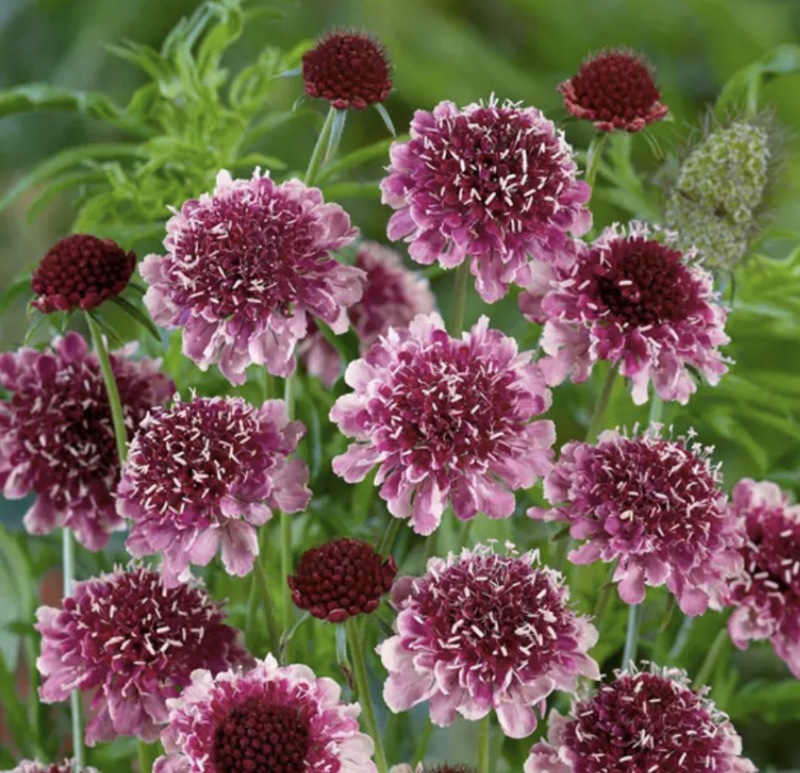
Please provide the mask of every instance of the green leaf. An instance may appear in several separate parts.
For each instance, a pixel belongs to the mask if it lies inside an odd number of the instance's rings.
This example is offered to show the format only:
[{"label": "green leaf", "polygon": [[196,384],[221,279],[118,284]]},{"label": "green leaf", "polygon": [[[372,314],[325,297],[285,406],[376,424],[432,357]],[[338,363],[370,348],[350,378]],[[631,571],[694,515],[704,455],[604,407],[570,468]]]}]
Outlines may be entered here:
[{"label": "green leaf", "polygon": [[279,158],[259,153],[249,153],[235,160],[230,166],[233,169],[241,169],[246,168],[251,170],[255,167],[259,167],[269,170],[285,170],[287,165]]},{"label": "green leaf", "polygon": [[15,301],[27,293],[32,293],[31,284],[31,276],[28,274],[15,280],[4,290],[0,296],[0,315],[4,314]]},{"label": "green leaf", "polygon": [[751,682],[735,695],[728,707],[728,712],[732,720],[739,720],[751,716],[757,716],[771,723],[784,722],[791,722],[800,719],[800,681],[792,679],[780,682],[768,683],[762,680]]},{"label": "green leaf", "polygon": [[100,93],[71,90],[44,83],[30,83],[0,92],[0,118],[10,115],[40,110],[57,110],[77,112],[120,126],[129,127],[124,118],[124,111],[106,96]]},{"label": "green leaf", "polygon": [[28,720],[23,703],[17,694],[15,686],[17,681],[16,676],[8,666],[5,657],[0,648],[0,701],[2,702],[4,718],[14,742],[24,757],[33,757],[33,752],[30,742],[31,735]]},{"label": "green leaf", "polygon": [[368,182],[350,182],[334,183],[320,186],[324,194],[326,200],[336,200],[342,198],[381,198],[380,180]]},{"label": "green leaf", "polygon": [[117,296],[111,301],[120,308],[130,317],[136,322],[144,327],[151,335],[155,340],[161,343],[162,339],[161,331],[145,313],[140,308],[121,296]]},{"label": "green leaf", "polygon": [[394,139],[383,140],[356,150],[333,162],[322,169],[317,179],[317,183],[319,184],[341,173],[379,158],[384,158],[388,161],[388,150],[394,142],[407,140],[409,136],[405,135]]},{"label": "green leaf", "polygon": [[345,333],[338,335],[331,330],[321,319],[315,318],[318,327],[327,341],[339,351],[345,361],[345,366],[354,360],[359,358],[359,338],[351,326]]},{"label": "green leaf", "polygon": [[38,217],[49,202],[61,193],[73,188],[88,184],[102,182],[105,178],[105,172],[99,171],[78,172],[70,173],[56,178],[43,187],[29,206],[26,216],[26,222],[31,223]]}]

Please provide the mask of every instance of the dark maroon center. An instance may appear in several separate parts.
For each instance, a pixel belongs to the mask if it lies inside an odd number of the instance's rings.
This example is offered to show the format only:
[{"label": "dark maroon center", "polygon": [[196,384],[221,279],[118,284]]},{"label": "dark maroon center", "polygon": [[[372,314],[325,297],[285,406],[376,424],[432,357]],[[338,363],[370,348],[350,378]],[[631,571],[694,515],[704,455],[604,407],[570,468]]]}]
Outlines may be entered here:
[{"label": "dark maroon center", "polygon": [[565,744],[572,753],[574,773],[607,773],[611,771],[657,771],[661,773],[708,773],[713,770],[726,770],[722,734],[695,692],[654,674],[639,674],[635,676],[623,675],[612,684],[603,686],[592,700],[578,702],[574,712],[575,718],[565,727]]},{"label": "dark maroon center", "polygon": [[213,760],[217,773],[304,773],[311,744],[311,735],[308,719],[301,710],[287,705],[270,703],[266,697],[252,697],[233,709],[215,731]]}]

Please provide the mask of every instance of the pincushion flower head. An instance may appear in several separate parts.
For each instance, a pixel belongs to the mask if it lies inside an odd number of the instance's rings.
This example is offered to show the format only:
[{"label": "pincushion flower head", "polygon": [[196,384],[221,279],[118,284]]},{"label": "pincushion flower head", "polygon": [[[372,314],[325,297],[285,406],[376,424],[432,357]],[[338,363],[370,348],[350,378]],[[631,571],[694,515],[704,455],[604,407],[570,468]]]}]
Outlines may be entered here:
[{"label": "pincushion flower head", "polygon": [[596,642],[597,632],[587,619],[576,615],[568,606],[569,592],[560,574],[538,564],[537,553],[516,554],[508,544],[509,555],[497,555],[491,547],[480,545],[471,551],[465,548],[460,555],[430,559],[423,577],[403,577],[395,583],[391,596],[398,613],[395,628],[398,633],[381,644],[378,649],[389,676],[384,688],[384,701],[393,712],[404,711],[429,700],[431,721],[443,727],[452,723],[458,713],[470,720],[479,720],[495,710],[504,734],[517,739],[531,734],[537,725],[536,711],[543,712],[546,697],[555,690],[574,692],[578,675],[599,679],[597,664],[586,653]]},{"label": "pincushion flower head", "polygon": [[[46,534],[61,526],[73,529],[79,542],[90,550],[100,550],[107,542],[111,531],[123,528],[124,522],[115,512],[114,494],[120,470],[111,412],[99,363],[79,333],[71,332],[42,351],[24,347],[13,353],[0,353],[0,385],[10,393],[9,399],[0,401],[0,488],[7,499],[18,499],[33,493],[37,498],[24,517],[25,527],[30,534]],[[150,409],[164,403],[174,389],[172,382],[157,371],[158,363],[150,359],[132,360],[134,345],[110,354],[111,365],[118,387],[126,428],[132,435]]]},{"label": "pincushion flower head", "polygon": [[660,102],[661,95],[655,83],[651,68],[641,55],[625,50],[610,50],[597,53],[588,58],[580,67],[578,73],[558,86],[558,90],[564,97],[565,106],[572,115],[580,119],[592,121],[597,129],[607,132],[618,130],[637,132],[649,124],[662,120],[668,114],[668,107]]},{"label": "pincushion flower head", "polygon": [[[366,278],[361,300],[349,308],[349,318],[359,336],[362,356],[366,354],[371,346],[392,327],[407,327],[416,315],[435,311],[435,299],[426,278],[405,268],[399,253],[374,242],[365,242],[359,248],[355,266],[365,272]],[[338,350],[317,330],[305,338],[300,344],[298,350],[309,372],[330,387],[339,376],[342,368],[342,359]]]},{"label": "pincushion flower head", "polygon": [[535,744],[524,767],[525,773],[599,773],[603,771],[641,773],[757,773],[755,766],[743,756],[741,739],[726,715],[720,712],[705,694],[691,689],[685,673],[677,669],[651,667],[645,672],[617,672],[614,681],[599,687],[594,696],[575,702],[569,715],[565,717],[552,710],[548,720],[548,740]]},{"label": "pincushion flower head", "polygon": [[154,773],[348,773],[375,773],[376,767],[371,758],[374,750],[372,738],[359,732],[359,705],[340,702],[340,687],[332,679],[316,677],[304,664],[279,667],[271,654],[249,671],[230,670],[215,676],[206,670],[194,671],[191,684],[178,699],[171,700],[169,725],[162,735],[166,755],[155,762]]},{"label": "pincushion flower head", "polygon": [[739,482],[733,490],[730,512],[742,521],[747,537],[741,551],[745,570],[730,581],[728,601],[735,609],[729,620],[729,631],[734,644],[741,649],[746,648],[751,640],[770,640],[778,656],[784,660],[796,677],[800,679],[800,506],[789,505],[787,496],[773,483],[746,479]]},{"label": "pincushion flower head", "polygon": [[460,110],[451,102],[441,102],[431,113],[417,110],[411,125],[411,141],[393,143],[388,177],[381,184],[383,202],[396,210],[389,222],[388,235],[391,240],[406,239],[412,259],[425,265],[437,262],[449,269],[469,259],[478,292],[490,304],[505,296],[511,283],[526,285],[529,256],[547,261],[570,232],[578,237],[589,229],[592,217],[584,205],[590,197],[589,185],[576,179],[576,166],[562,133],[535,108],[524,108],[509,102],[499,104],[493,97],[488,104],[472,104]]},{"label": "pincushion flower head", "polygon": [[298,566],[296,575],[287,579],[295,605],[317,618],[334,623],[340,623],[359,614],[368,614],[378,609],[383,595],[389,591],[397,572],[395,561],[391,556],[385,560],[369,543],[351,538],[338,538],[303,553]]},{"label": "pincushion flower head", "polygon": [[207,565],[222,544],[222,561],[229,574],[245,576],[252,568],[258,547],[255,528],[272,518],[271,506],[291,514],[303,510],[312,496],[307,487],[308,471],[302,459],[289,459],[305,430],[301,422],[289,422],[285,404],[278,400],[266,401],[261,408],[252,407],[240,398],[196,398],[184,403],[177,397],[171,408],[156,409],[144,420],[131,445],[118,491],[118,513],[133,520],[127,547],[134,557],[162,553],[166,587],[173,587],[190,564]]},{"label": "pincushion flower head", "polygon": [[338,399],[329,414],[344,435],[355,439],[344,454],[333,459],[333,471],[350,484],[363,480],[373,467],[379,466],[375,482],[393,517],[409,519],[415,532],[428,535],[437,528],[448,502],[459,519],[468,520],[481,511],[491,518],[511,517],[515,507],[514,489],[527,488],[550,469],[556,430],[551,420],[531,421],[549,408],[551,397],[531,352],[519,353],[515,341],[488,327],[488,318],[484,317],[459,340],[449,337],[438,314],[417,316],[408,329],[392,329],[372,347],[366,357],[350,363],[344,379],[355,391]]},{"label": "pincushion flower head", "polygon": [[661,399],[686,404],[697,387],[690,374],[690,367],[714,386],[728,369],[719,347],[730,341],[724,331],[726,312],[717,302],[710,274],[694,261],[696,255],[693,250],[683,253],[671,247],[676,235],[666,232],[662,241],[654,239],[647,224],[632,222],[627,229],[616,225],[608,228],[589,246],[574,245],[578,256],[567,269],[536,268],[527,292],[520,296],[520,308],[531,321],[543,323],[542,348],[548,356],[540,363],[552,387],[570,376],[573,383],[587,381],[595,363],[604,359],[618,365],[621,374],[631,379],[633,400],[637,404],[647,403],[649,382]]},{"label": "pincushion flower head", "polygon": [[616,431],[603,432],[595,446],[578,441],[565,444],[559,460],[545,480],[545,497],[556,506],[549,510],[533,507],[527,513],[532,518],[568,522],[572,539],[587,541],[568,556],[576,564],[619,561],[614,576],[621,598],[630,605],[644,602],[646,585],[660,586],[666,583],[686,615],[703,615],[710,604],[718,609],[725,592],[725,581],[741,571],[742,561],[739,551],[744,538],[736,517],[727,511],[725,494],[719,488],[721,477],[719,466],[711,465],[710,450],[691,440],[693,436],[664,439],[656,428],[637,436],[625,436]]},{"label": "pincushion flower head", "polygon": [[32,305],[43,313],[81,309],[88,310],[98,307],[104,302],[115,297],[125,289],[133,273],[136,259],[133,252],[126,252],[113,241],[85,234],[76,234],[58,241],[47,253],[37,268],[33,271],[31,285],[36,295]]},{"label": "pincushion flower head", "polygon": [[139,270],[150,287],[144,301],[156,323],[166,327],[183,327],[183,352],[203,370],[215,362],[231,384],[244,384],[246,367],[252,363],[263,364],[272,375],[289,376],[295,369],[294,351],[297,341],[305,336],[309,317],[318,317],[340,334],[348,328],[346,308],[361,298],[362,272],[354,267],[340,265],[330,253],[350,243],[357,235],[346,212],[338,205],[325,203],[319,190],[293,180],[278,185],[256,170],[251,180],[233,180],[226,170],[219,173],[214,193],[186,202],[167,223],[166,256],[148,255]]},{"label": "pincushion flower head", "polygon": [[200,667],[216,673],[236,665],[248,665],[252,660],[242,647],[239,632],[224,623],[225,615],[200,587],[187,583],[168,590],[160,574],[147,568],[134,566],[73,585],[72,595],[64,599],[62,608],[39,607],[36,628],[42,635],[42,649],[37,665],[44,679],[39,695],[47,703],[67,700],[74,689],[94,692],[91,719],[86,728],[86,742],[111,741],[120,736],[136,736],[148,742],[156,740],[169,715],[166,702],[191,682],[190,674]]}]

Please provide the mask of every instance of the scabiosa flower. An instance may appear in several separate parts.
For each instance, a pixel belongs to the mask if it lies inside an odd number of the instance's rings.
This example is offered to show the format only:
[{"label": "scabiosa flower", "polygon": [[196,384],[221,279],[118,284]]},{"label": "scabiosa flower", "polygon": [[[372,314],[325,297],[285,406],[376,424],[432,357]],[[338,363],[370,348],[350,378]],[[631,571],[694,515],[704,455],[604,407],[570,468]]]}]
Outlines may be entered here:
[{"label": "scabiosa flower", "polygon": [[578,237],[590,229],[591,215],[583,205],[590,197],[589,185],[578,180],[570,146],[539,110],[507,102],[500,105],[493,97],[488,104],[472,104],[460,110],[451,102],[441,102],[432,113],[416,111],[411,127],[411,141],[393,143],[388,177],[381,183],[382,201],[398,211],[389,220],[388,235],[391,240],[403,238],[410,242],[409,255],[420,264],[436,263],[451,269],[469,257],[478,292],[485,301],[493,304],[507,293],[510,283],[527,284],[528,254],[547,262],[556,248],[565,241],[568,230]]},{"label": "scabiosa flower", "polygon": [[341,623],[350,617],[375,611],[379,606],[383,595],[389,591],[397,572],[395,561],[391,556],[385,560],[368,542],[347,538],[339,538],[307,551],[301,556],[296,576],[290,576],[287,581],[292,591],[293,602],[301,609],[308,610],[312,616],[334,623]]},{"label": "scabiosa flower", "polygon": [[95,768],[87,766],[81,768],[77,768],[73,760],[64,760],[61,764],[49,763],[43,763],[38,760],[21,760],[18,765],[6,773],[99,773]]},{"label": "scabiosa flower", "polygon": [[249,665],[252,660],[242,647],[239,632],[224,623],[225,615],[200,587],[187,583],[168,590],[160,574],[145,567],[133,567],[74,584],[72,595],[64,600],[62,609],[39,607],[36,628],[42,635],[42,650],[36,666],[45,678],[39,693],[46,703],[65,701],[74,689],[96,691],[92,703],[92,717],[86,728],[86,742],[111,741],[120,735],[138,737],[148,742],[156,740],[168,717],[166,701],[190,683],[193,670],[204,667],[214,673],[239,665]]},{"label": "scabiosa flower", "polygon": [[166,587],[173,587],[189,564],[206,565],[215,555],[221,542],[223,564],[228,572],[242,577],[251,571],[258,548],[255,528],[272,518],[271,506],[291,514],[305,509],[312,494],[307,487],[308,469],[299,457],[289,460],[305,430],[301,422],[289,422],[285,404],[279,400],[266,401],[258,410],[240,398],[196,398],[184,403],[177,397],[172,407],[155,410],[144,420],[131,445],[118,491],[118,513],[134,520],[126,546],[133,556],[162,553]]},{"label": "scabiosa flower", "polygon": [[251,180],[233,180],[227,171],[219,172],[215,192],[187,202],[167,223],[166,256],[148,255],[139,270],[151,287],[143,299],[155,321],[164,327],[183,327],[183,352],[204,370],[214,362],[233,385],[245,383],[245,367],[254,362],[265,366],[272,375],[288,376],[295,370],[294,351],[296,342],[305,336],[309,316],[317,316],[339,334],[349,327],[345,308],[360,299],[363,276],[359,269],[338,264],[329,253],[350,243],[357,235],[346,212],[338,205],[324,203],[321,192],[294,179],[279,185],[256,170]]},{"label": "scabiosa flower", "polygon": [[415,532],[428,535],[435,530],[449,501],[457,517],[466,521],[481,512],[492,518],[511,517],[515,507],[514,489],[527,488],[550,469],[555,432],[552,421],[530,421],[550,408],[551,397],[531,352],[518,353],[516,341],[488,328],[488,318],[484,317],[458,341],[449,337],[438,314],[417,316],[408,329],[391,331],[372,347],[366,358],[350,363],[344,379],[356,392],[339,397],[329,416],[344,434],[356,440],[344,454],[333,459],[333,471],[351,484],[363,480],[373,467],[380,465],[375,481],[393,516],[410,520]]},{"label": "scabiosa flower", "polygon": [[[416,315],[433,312],[435,308],[435,300],[426,278],[403,267],[401,256],[396,252],[372,241],[361,244],[356,261],[356,267],[366,272],[366,279],[361,300],[349,308],[349,318],[360,338],[362,355],[366,355],[371,345],[391,327],[407,327]],[[342,358],[337,350],[311,322],[309,326],[310,335],[301,341],[298,350],[309,372],[330,387],[338,378],[342,368]]]},{"label": "scabiosa flower", "polygon": [[710,603],[719,608],[727,579],[741,570],[742,561],[738,551],[744,539],[736,517],[727,512],[725,495],[719,488],[721,477],[719,465],[711,466],[710,449],[692,441],[693,436],[664,439],[655,427],[643,435],[627,437],[616,431],[602,432],[596,446],[572,441],[563,447],[559,461],[545,480],[545,497],[556,506],[550,510],[533,507],[527,511],[531,518],[569,522],[571,538],[589,540],[568,556],[576,564],[619,561],[614,577],[621,597],[628,604],[639,604],[645,599],[645,584],[657,587],[666,583],[686,615],[703,615]]},{"label": "scabiosa flower", "polygon": [[33,271],[31,285],[37,297],[31,304],[44,314],[57,311],[90,310],[119,295],[126,287],[133,273],[136,259],[133,252],[126,252],[112,240],[84,234],[76,234],[60,240],[49,250],[37,268]]},{"label": "scabiosa flower", "polygon": [[751,640],[771,640],[776,653],[785,661],[795,676],[800,678],[800,506],[788,504],[788,497],[773,483],[746,479],[739,482],[733,490],[730,512],[741,520],[746,533],[746,540],[741,552],[744,562],[744,572],[730,581],[728,601],[735,609],[729,620],[729,631],[734,644],[741,649],[746,648]]},{"label": "scabiosa flower", "polygon": [[580,119],[592,121],[597,129],[608,132],[618,129],[629,132],[637,132],[649,124],[662,120],[668,114],[668,107],[659,101],[661,96],[649,66],[642,56],[627,50],[601,51],[589,57],[581,66],[578,73],[558,86],[558,90],[564,97],[565,106],[570,113]]},{"label": "scabiosa flower", "polygon": [[349,30],[330,32],[313,48],[302,56],[302,70],[306,92],[309,96],[326,100],[336,109],[362,109],[372,104],[382,103],[389,95],[392,89],[391,70],[386,52],[382,45],[372,37],[365,34]]},{"label": "scabiosa flower", "polygon": [[647,672],[616,672],[614,681],[599,688],[594,696],[574,703],[569,716],[565,717],[552,710],[548,720],[548,740],[535,744],[524,767],[525,773],[600,773],[606,771],[625,771],[671,773],[757,773],[755,766],[743,756],[741,740],[732,724],[703,693],[692,690],[685,672],[676,669],[651,667]]},{"label": "scabiosa flower", "polygon": [[504,734],[517,739],[531,734],[537,725],[536,709],[542,714],[547,696],[555,690],[574,692],[578,675],[599,679],[597,664],[586,653],[598,639],[594,626],[568,608],[569,591],[559,573],[538,565],[538,553],[530,552],[518,557],[510,544],[508,556],[497,555],[490,546],[479,545],[473,550],[463,549],[460,555],[430,559],[423,577],[403,577],[396,582],[390,597],[399,614],[395,626],[398,633],[377,647],[389,676],[384,688],[384,701],[393,712],[406,710],[429,699],[431,720],[442,727],[452,723],[458,713],[470,720],[481,719],[495,709]]},{"label": "scabiosa flower", "polygon": [[192,676],[192,685],[177,699],[170,701],[170,721],[161,738],[168,756],[156,760],[153,773],[232,773],[244,770],[251,773],[373,773],[377,770],[371,759],[374,749],[372,738],[359,732],[359,705],[340,703],[340,687],[331,679],[318,677],[305,665],[278,666],[272,655],[247,672],[229,670],[214,677],[208,670],[197,670]]},{"label": "scabiosa flower", "polygon": [[520,296],[520,308],[531,321],[545,322],[541,346],[548,356],[540,363],[550,386],[558,385],[570,375],[573,382],[586,382],[596,361],[607,360],[619,364],[620,373],[632,380],[632,394],[635,404],[647,403],[649,381],[662,400],[675,400],[684,405],[697,388],[688,370],[693,367],[714,386],[728,369],[718,347],[730,341],[724,332],[725,310],[716,302],[711,275],[693,261],[696,256],[693,250],[683,254],[671,247],[676,235],[666,232],[663,243],[651,238],[648,225],[633,221],[627,230],[615,224],[589,246],[575,246],[578,256],[569,268],[534,270],[527,293]]},{"label": "scabiosa flower", "polygon": [[[11,394],[8,400],[0,402],[0,487],[6,498],[17,499],[34,492],[38,497],[24,517],[24,526],[30,534],[46,534],[61,526],[73,529],[79,542],[89,550],[99,550],[105,546],[110,532],[125,526],[115,512],[114,495],[120,468],[110,407],[99,363],[95,355],[89,354],[87,342],[78,334],[71,332],[41,352],[31,348],[0,354],[0,385]],[[131,435],[150,409],[165,402],[175,385],[157,371],[157,361],[130,359],[137,346],[131,345],[109,355],[119,391],[126,428]]]}]

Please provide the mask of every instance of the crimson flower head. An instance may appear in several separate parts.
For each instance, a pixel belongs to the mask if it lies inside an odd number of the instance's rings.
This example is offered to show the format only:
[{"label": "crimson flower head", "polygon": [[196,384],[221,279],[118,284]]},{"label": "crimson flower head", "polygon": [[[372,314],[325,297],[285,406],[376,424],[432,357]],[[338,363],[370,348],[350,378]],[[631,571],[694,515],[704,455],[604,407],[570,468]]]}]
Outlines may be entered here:
[{"label": "crimson flower head", "polygon": [[313,48],[302,56],[302,70],[306,92],[309,96],[326,100],[336,109],[363,109],[372,104],[382,103],[389,95],[392,88],[391,69],[387,54],[382,45],[369,35],[349,30],[330,32]]},{"label": "crimson flower head", "polygon": [[542,348],[548,356],[540,362],[551,387],[570,377],[575,384],[588,380],[595,363],[603,359],[619,365],[620,373],[632,380],[632,398],[637,405],[647,402],[649,382],[662,399],[686,404],[697,387],[689,372],[692,368],[714,386],[728,369],[719,347],[730,341],[724,331],[726,312],[717,302],[711,275],[695,262],[695,250],[684,253],[671,248],[676,234],[665,233],[663,241],[655,240],[646,224],[633,221],[627,230],[616,225],[609,228],[590,245],[572,244],[575,260],[565,268],[533,267],[527,292],[520,295],[519,306],[528,319],[543,325]]},{"label": "crimson flower head", "polygon": [[710,603],[718,609],[725,594],[726,580],[736,575],[743,565],[739,551],[744,539],[736,517],[727,511],[725,494],[720,490],[721,473],[710,461],[711,450],[688,438],[664,439],[655,428],[643,435],[627,437],[616,431],[603,431],[596,445],[571,441],[562,448],[560,459],[545,480],[545,497],[556,506],[549,510],[533,507],[527,512],[531,518],[568,522],[572,539],[587,541],[568,557],[575,564],[619,561],[613,580],[619,583],[619,595],[628,604],[641,604],[645,599],[645,586],[667,585],[686,615],[703,615]]},{"label": "crimson flower head", "polygon": [[341,703],[339,686],[330,678],[319,678],[305,665],[279,666],[271,654],[249,671],[231,670],[214,675],[207,670],[197,670],[192,675],[192,684],[176,699],[170,701],[169,725],[161,735],[166,755],[156,760],[153,773],[329,773],[377,773],[373,760],[374,744],[371,738],[359,731],[360,705]]},{"label": "crimson flower head", "polygon": [[234,666],[251,665],[252,659],[242,647],[240,632],[224,623],[225,615],[200,587],[190,583],[167,589],[160,574],[144,567],[133,567],[74,584],[72,595],[64,600],[62,608],[39,607],[36,628],[42,635],[42,651],[36,665],[45,679],[39,692],[46,703],[65,701],[74,689],[93,692],[92,716],[86,728],[86,742],[111,741],[120,736],[133,736],[153,743],[168,718],[167,699],[176,697],[181,689],[190,684],[192,671],[202,667],[216,673]]},{"label": "crimson flower head", "polygon": [[484,317],[459,340],[449,337],[438,314],[417,316],[408,329],[392,329],[372,347],[366,357],[350,363],[344,379],[355,391],[338,398],[329,415],[343,434],[355,440],[344,454],[333,459],[333,471],[349,483],[361,482],[375,466],[379,467],[375,482],[394,517],[410,520],[415,533],[428,535],[437,529],[449,501],[457,518],[468,521],[481,511],[491,518],[510,518],[516,505],[514,490],[529,487],[550,469],[556,430],[551,420],[530,421],[550,408],[551,397],[531,352],[519,353],[515,341],[488,327],[488,318]]},{"label": "crimson flower head", "polygon": [[32,275],[31,286],[37,296],[32,305],[43,313],[81,309],[90,310],[119,295],[126,287],[133,273],[136,259],[133,252],[126,252],[112,240],[98,238],[91,235],[77,234],[62,239],[50,249]]},{"label": "crimson flower head", "polygon": [[757,773],[756,767],[742,755],[741,739],[732,724],[703,693],[693,690],[685,673],[677,669],[652,667],[646,672],[617,672],[614,681],[599,687],[593,697],[574,702],[570,714],[565,717],[553,710],[548,719],[548,740],[535,744],[524,767],[525,773],[649,773]]},{"label": "crimson flower head", "polygon": [[[107,544],[110,532],[125,527],[115,510],[114,493],[120,472],[112,418],[105,385],[97,357],[89,353],[87,342],[77,333],[71,332],[41,352],[27,347],[12,353],[0,353],[0,385],[10,393],[10,398],[0,402],[0,487],[5,498],[18,499],[34,492],[36,500],[23,518],[25,527],[30,534],[46,534],[61,526],[73,529],[79,542],[89,550],[100,550]],[[129,434],[134,433],[150,409],[163,404],[174,390],[173,382],[158,372],[158,362],[148,359],[132,360],[136,345],[131,345],[109,355],[120,396],[125,424]]]},{"label": "crimson flower head", "polygon": [[637,132],[649,124],[662,120],[668,114],[668,107],[660,102],[660,93],[655,84],[651,69],[642,56],[628,50],[613,50],[596,53],[584,62],[575,76],[559,85],[557,90],[563,95],[567,110],[577,118],[592,121],[597,129],[608,132],[618,130]]},{"label": "crimson flower head", "polygon": [[555,690],[574,692],[578,675],[599,679],[598,665],[586,653],[597,641],[597,632],[587,619],[576,615],[568,606],[569,591],[559,573],[538,565],[538,554],[532,552],[518,556],[508,544],[509,555],[497,555],[491,547],[479,545],[471,551],[465,548],[460,555],[430,559],[423,577],[402,577],[395,583],[391,596],[398,613],[395,628],[398,633],[377,647],[389,676],[384,688],[384,701],[393,712],[405,711],[424,701],[430,701],[430,717],[435,725],[449,726],[459,714],[470,720],[479,720],[495,710],[504,733],[511,738],[527,737],[537,726],[536,710],[543,712],[546,698]]},{"label": "crimson flower head", "polygon": [[390,590],[398,569],[391,555],[386,561],[369,543],[357,539],[339,538],[307,551],[301,556],[296,575],[287,579],[295,605],[317,618],[340,624],[350,617],[375,611],[380,605],[382,596]]},{"label": "crimson flower head", "polygon": [[51,763],[43,763],[38,760],[21,760],[18,765],[6,773],[99,773],[95,768],[87,766],[81,768],[77,768],[73,760],[64,760],[61,764]]},{"label": "crimson flower head", "polygon": [[340,335],[349,328],[346,308],[361,298],[363,273],[354,267],[340,265],[330,253],[352,242],[357,234],[346,212],[338,205],[325,203],[320,191],[293,179],[278,185],[256,170],[251,180],[233,180],[226,170],[219,173],[214,193],[186,202],[167,223],[166,256],[148,255],[139,270],[150,287],[144,301],[156,323],[168,328],[183,327],[183,353],[204,370],[214,362],[232,384],[244,384],[246,367],[253,362],[265,366],[271,374],[286,377],[295,371],[295,344],[306,335],[309,318],[318,317]]},{"label": "crimson flower head", "polygon": [[289,422],[285,402],[272,399],[257,410],[240,398],[215,398],[177,399],[171,408],[160,408],[147,415],[131,445],[118,490],[118,513],[133,520],[127,547],[134,557],[162,553],[165,584],[172,588],[190,564],[207,565],[216,554],[221,542],[223,564],[230,574],[243,576],[250,572],[259,550],[255,528],[272,518],[272,506],[290,514],[304,510],[312,494],[307,488],[308,470],[300,458],[289,459],[306,429],[300,421]]},{"label": "crimson flower head", "polygon": [[404,239],[410,243],[409,254],[415,261],[427,265],[437,262],[451,269],[469,258],[477,289],[484,301],[492,303],[505,296],[511,283],[527,285],[529,256],[550,262],[569,232],[580,237],[591,226],[591,214],[584,206],[590,195],[589,185],[577,180],[572,151],[559,130],[538,110],[508,102],[500,104],[493,97],[488,104],[472,104],[460,110],[451,102],[441,102],[432,113],[417,110],[411,125],[411,141],[392,144],[390,173],[381,184],[383,202],[396,210],[388,225],[389,240]]},{"label": "crimson flower head", "polygon": [[788,504],[788,497],[773,483],[744,479],[734,487],[730,513],[741,520],[747,537],[741,551],[745,570],[730,581],[728,603],[735,608],[729,620],[729,631],[734,644],[741,649],[746,648],[751,640],[771,640],[776,653],[785,661],[795,676],[800,679],[800,506]]}]

